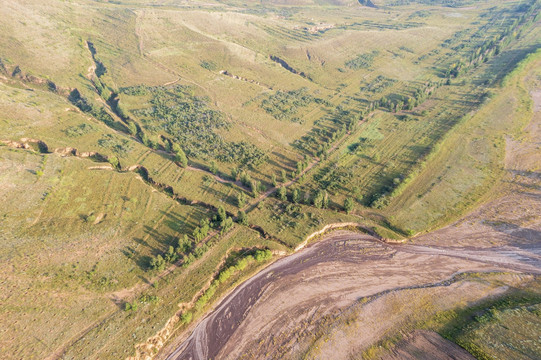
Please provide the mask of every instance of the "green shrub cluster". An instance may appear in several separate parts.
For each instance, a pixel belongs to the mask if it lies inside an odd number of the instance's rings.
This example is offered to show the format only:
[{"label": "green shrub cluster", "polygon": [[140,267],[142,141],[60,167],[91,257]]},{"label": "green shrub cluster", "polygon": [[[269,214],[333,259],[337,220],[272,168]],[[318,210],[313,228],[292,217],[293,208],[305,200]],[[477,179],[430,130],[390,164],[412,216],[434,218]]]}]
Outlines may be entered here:
[{"label": "green shrub cluster", "polygon": [[284,91],[279,90],[265,98],[261,103],[261,108],[278,120],[288,120],[294,122],[302,122],[300,118],[294,116],[298,111],[299,108],[305,107],[314,102],[328,105],[327,101],[317,98],[316,98],[309,94],[307,88],[304,87],[296,90]]},{"label": "green shrub cluster", "polygon": [[96,131],[96,128],[90,124],[84,123],[81,124],[72,126],[71,126],[63,130],[64,133],[69,137],[78,137],[91,132]]},{"label": "green shrub cluster", "polygon": [[355,58],[350,60],[345,63],[345,66],[349,68],[354,70],[370,68],[372,65],[375,59],[379,53],[379,51],[375,50],[373,52],[367,53],[357,55]]},{"label": "green shrub cluster", "polygon": [[[179,85],[150,87],[143,85],[121,88],[120,92],[127,95],[136,96],[150,95],[149,106],[131,111],[141,120],[145,129],[155,133],[164,131],[172,138],[170,142],[179,144],[186,156],[204,159],[213,158],[222,162],[237,163],[245,166],[256,167],[264,163],[267,159],[267,155],[255,146],[244,142],[227,142],[218,134],[218,130],[229,129],[230,125],[222,112],[214,110],[209,107],[207,98],[195,96],[192,87]],[[146,144],[150,140],[140,139]]]},{"label": "green shrub cluster", "polygon": [[376,78],[367,85],[366,86],[361,88],[361,91],[365,91],[375,93],[381,93],[387,88],[393,85],[398,81],[379,74]]},{"label": "green shrub cluster", "polygon": [[118,136],[110,134],[104,134],[101,139],[98,140],[98,146],[106,148],[119,156],[123,156],[127,154],[133,148],[129,140],[120,138]]},{"label": "green shrub cluster", "polygon": [[155,295],[142,294],[138,299],[137,299],[132,302],[128,302],[124,303],[124,310],[127,311],[131,311],[136,312],[138,309],[140,304],[144,305],[149,304],[157,304],[159,301],[159,297]]},{"label": "green shrub cluster", "polygon": [[210,71],[214,71],[217,69],[217,65],[212,61],[201,61],[200,64],[201,67]]}]

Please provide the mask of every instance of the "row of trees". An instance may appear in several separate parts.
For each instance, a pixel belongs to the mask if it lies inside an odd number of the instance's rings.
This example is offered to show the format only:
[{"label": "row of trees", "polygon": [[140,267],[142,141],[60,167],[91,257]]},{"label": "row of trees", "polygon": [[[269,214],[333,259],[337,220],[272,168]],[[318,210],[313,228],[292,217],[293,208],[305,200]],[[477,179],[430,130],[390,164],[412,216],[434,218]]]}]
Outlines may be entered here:
[{"label": "row of trees", "polygon": [[412,96],[396,95],[396,94],[384,97],[370,105],[370,107],[381,107],[393,112],[398,112],[404,110],[412,110],[423,102],[432,95],[433,91],[438,88],[447,83],[443,80],[437,81],[428,81],[422,86],[415,89]]},{"label": "row of trees", "polygon": [[[330,198],[326,190],[318,190],[310,194],[310,192],[306,191],[303,193],[297,189],[293,189],[289,195],[286,186],[282,186],[277,189],[276,197],[282,201],[289,201],[295,204],[303,203],[307,205],[312,205],[317,208],[321,209],[325,209],[329,208]],[[354,206],[354,201],[351,197],[347,197],[344,202],[343,207],[344,211],[349,214],[353,210]]]},{"label": "row of trees", "polygon": [[[486,31],[482,32],[483,42],[479,45],[471,49],[470,54],[466,56],[467,60],[461,59],[450,65],[445,76],[449,78],[454,78],[458,77],[472,67],[476,67],[482,63],[488,61],[491,57],[499,54],[503,48],[510,44],[512,40],[520,36],[520,31],[536,22],[540,15],[540,5],[534,0],[529,3],[521,4],[516,7],[515,17],[505,29],[499,35],[495,35],[491,37],[486,37]],[[490,26],[495,25],[490,22],[486,26]]]},{"label": "row of trees", "polygon": [[288,120],[294,122],[301,122],[301,119],[295,116],[299,108],[305,107],[313,102],[317,102],[319,104],[330,105],[328,101],[314,97],[309,93],[307,88],[305,87],[300,89],[288,91],[284,91],[278,90],[274,93],[266,97],[261,103],[261,108],[278,120]]},{"label": "row of trees", "polygon": [[[366,112],[353,111],[344,109],[340,104],[334,110],[330,117],[318,120],[314,123],[315,127],[312,128],[309,133],[298,139],[293,142],[293,146],[306,153],[320,158],[325,159],[332,143],[341,138],[349,131],[353,131],[364,118]],[[325,121],[327,124],[323,124]]]},{"label": "row of trees", "polygon": [[[234,168],[232,171],[232,177],[236,180],[234,181],[239,181],[246,187],[251,191],[254,197],[258,196],[260,193],[266,191],[266,187],[259,181],[253,179],[249,173],[242,169],[238,168]],[[244,199],[243,204],[246,200],[244,197]],[[244,205],[240,206],[238,207],[243,207]],[[239,198],[236,199],[239,200]]]},{"label": "row of trees", "polygon": [[150,269],[158,271],[162,271],[168,263],[173,263],[183,257],[184,264],[188,265],[196,259],[202,256],[208,249],[208,244],[202,244],[197,247],[196,245],[205,239],[210,233],[212,229],[220,230],[221,235],[230,230],[233,225],[233,219],[226,214],[225,207],[221,206],[217,209],[217,213],[211,218],[205,218],[201,220],[199,225],[193,230],[191,238],[186,234],[182,237],[178,239],[176,246],[170,245],[168,249],[165,253],[152,257],[149,262]]},{"label": "row of trees", "polygon": [[[260,182],[251,178],[250,174],[243,170],[236,168],[232,169],[232,175],[235,180],[239,181],[251,191],[254,197],[258,196],[262,192],[266,191],[266,187]],[[304,160],[297,162],[296,170],[291,172],[291,177],[292,179],[301,174],[309,165],[309,161],[306,156]],[[284,185],[288,180],[288,176],[286,171],[282,169],[279,178],[274,174],[272,174],[271,181],[273,187],[278,187],[280,181]],[[236,203],[239,208],[243,208],[246,204],[248,199],[247,194],[241,191],[237,193],[236,199]],[[280,187],[277,191],[281,191]]]},{"label": "row of trees", "polygon": [[[209,287],[197,300],[194,305],[195,309],[200,310],[205,306],[214,295],[219,285],[226,282],[234,274],[243,270],[249,265],[254,262],[262,262],[272,258],[272,252],[267,249],[255,249],[240,257],[235,259],[233,265],[231,259],[227,259],[226,262],[230,264],[222,269],[211,283]],[[183,322],[185,322],[183,318]]]}]

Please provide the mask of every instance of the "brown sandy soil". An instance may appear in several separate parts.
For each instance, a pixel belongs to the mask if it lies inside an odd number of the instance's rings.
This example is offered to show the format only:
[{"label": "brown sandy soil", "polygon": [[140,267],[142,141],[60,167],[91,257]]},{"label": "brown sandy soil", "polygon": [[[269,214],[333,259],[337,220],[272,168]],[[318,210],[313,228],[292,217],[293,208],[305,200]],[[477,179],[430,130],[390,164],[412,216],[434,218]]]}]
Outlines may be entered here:
[{"label": "brown sandy soil", "polygon": [[[320,241],[291,256],[281,259],[239,287],[196,327],[194,331],[169,358],[174,359],[197,359],[220,358],[235,359],[249,354],[248,358],[263,358],[274,348],[275,356],[295,350],[296,336],[310,333],[311,326],[328,316],[357,303],[360,299],[376,295],[380,296],[410,289],[428,289],[453,286],[465,286],[453,279],[454,274],[467,271],[511,270],[541,273],[541,259],[532,259],[511,253],[472,250],[466,253],[454,250],[414,245],[389,245],[381,243],[371,236],[344,231],[337,231]],[[398,315],[385,323],[375,320],[376,328],[363,336],[355,335],[355,344],[348,344],[348,348],[371,344],[397,321]],[[500,291],[489,287],[457,292],[464,295],[455,301],[473,301],[493,291]],[[442,307],[453,306],[453,302]],[[382,314],[371,310],[371,314]]]},{"label": "brown sandy soil", "polygon": [[[508,139],[505,165],[508,172],[503,184],[500,198],[487,204],[455,224],[415,239],[416,244],[390,245],[368,235],[344,231],[337,231],[291,256],[281,259],[237,288],[197,325],[191,335],[177,338],[157,356],[172,359],[218,359],[295,357],[333,359],[357,357],[365,350],[397,329],[407,328],[421,317],[468,304],[505,292],[509,286],[526,286],[534,274],[541,274],[541,153],[539,149],[541,134],[540,94],[533,92],[536,114],[520,142]],[[431,333],[417,332],[410,328],[411,335],[392,351],[389,358],[468,358],[463,352]],[[494,280],[456,275],[465,272],[488,272],[493,271],[506,272],[493,276]]]},{"label": "brown sandy soil", "polygon": [[[377,350],[381,350],[378,342],[388,337],[392,337],[398,334],[406,334],[416,331],[416,324],[440,312],[464,306],[471,305],[484,298],[502,294],[509,288],[507,284],[514,286],[524,286],[531,280],[531,276],[515,275],[502,275],[482,279],[473,277],[460,280],[454,278],[455,282],[445,282],[439,286],[396,289],[372,300],[358,302],[333,318],[325,324],[315,324],[319,331],[312,331],[298,341],[300,345],[292,351],[294,355],[308,359],[341,359],[360,358],[361,354],[371,346],[376,345]],[[431,345],[423,341],[415,341],[415,345],[410,344],[412,340],[411,335],[395,346],[389,355],[409,353],[417,359],[422,354],[432,354],[436,358]],[[457,355],[453,348],[447,355]]]}]

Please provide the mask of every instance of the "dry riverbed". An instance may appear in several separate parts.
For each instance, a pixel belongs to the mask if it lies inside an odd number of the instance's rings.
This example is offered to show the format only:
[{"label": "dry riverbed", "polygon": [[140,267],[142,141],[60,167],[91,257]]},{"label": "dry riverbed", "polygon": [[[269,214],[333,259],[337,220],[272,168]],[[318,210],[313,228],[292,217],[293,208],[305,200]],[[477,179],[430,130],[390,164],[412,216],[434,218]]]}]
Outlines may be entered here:
[{"label": "dry riverbed", "polygon": [[[337,231],[295,254],[278,261],[243,284],[221,302],[216,309],[200,322],[190,336],[169,355],[169,359],[250,358],[262,358],[303,351],[301,344],[310,339],[320,322],[334,317],[356,304],[370,302],[365,307],[371,309],[365,317],[361,331],[350,337],[329,335],[330,341],[325,342],[328,351],[322,348],[317,352],[321,358],[348,357],[348,352],[339,357],[336,349],[363,348],[378,340],[387,330],[408,316],[407,308],[391,317],[382,317],[380,312],[388,306],[387,302],[397,293],[417,291],[430,298],[434,297],[434,309],[446,309],[463,302],[472,302],[488,295],[502,292],[506,287],[470,282],[457,274],[468,272],[486,272],[541,273],[541,257],[538,249],[530,251],[520,248],[503,250],[499,247],[482,249],[416,245],[388,245],[368,235],[346,231]],[[503,275],[515,282],[527,281],[531,275]],[[445,292],[446,298],[436,299]]]}]

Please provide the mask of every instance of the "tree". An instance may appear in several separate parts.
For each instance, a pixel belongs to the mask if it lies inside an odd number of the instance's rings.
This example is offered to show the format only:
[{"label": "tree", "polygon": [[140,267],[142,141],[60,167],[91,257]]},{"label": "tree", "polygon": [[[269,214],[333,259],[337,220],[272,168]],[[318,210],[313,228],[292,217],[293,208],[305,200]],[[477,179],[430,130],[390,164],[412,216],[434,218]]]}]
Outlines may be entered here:
[{"label": "tree", "polygon": [[108,156],[108,161],[114,168],[119,169],[120,167],[119,159],[115,156],[110,156],[109,158]]},{"label": "tree", "polygon": [[192,244],[187,235],[185,235],[181,238],[179,238],[178,242],[177,253],[181,254],[189,252],[189,251],[192,247]]},{"label": "tree", "polygon": [[298,189],[294,189],[292,193],[292,202],[295,203],[299,203],[300,199],[300,193]]},{"label": "tree", "polygon": [[128,128],[131,135],[136,135],[137,133],[137,126],[134,121],[130,121],[128,124]]},{"label": "tree", "polygon": [[200,233],[202,238],[204,238],[207,236],[210,229],[210,223],[209,219],[205,218],[200,221]]},{"label": "tree", "polygon": [[250,187],[254,197],[257,197],[259,193],[259,182],[255,180],[252,180],[250,184]]},{"label": "tree", "polygon": [[272,186],[275,187],[277,186],[277,179],[275,174],[272,174]]},{"label": "tree", "polygon": [[243,171],[242,171],[239,176],[241,183],[245,186],[250,187],[252,183],[252,181],[251,176],[247,173]]},{"label": "tree", "polygon": [[165,261],[170,263],[176,261],[177,257],[173,246],[169,246],[167,253],[165,255]]},{"label": "tree", "polygon": [[220,225],[221,226],[223,226],[223,222],[225,221],[227,216],[226,213],[225,209],[221,204],[218,208],[217,221]]},{"label": "tree", "polygon": [[280,186],[282,187],[278,188],[277,195],[278,198],[283,201],[287,201],[287,190],[285,186]]},{"label": "tree", "polygon": [[137,311],[138,307],[138,305],[136,301],[135,301],[132,303],[126,302],[124,305],[124,310],[127,311]]},{"label": "tree", "polygon": [[282,169],[281,172],[281,179],[282,183],[284,183],[288,180],[287,179],[286,171]]},{"label": "tree", "polygon": [[161,255],[157,255],[156,257],[151,258],[150,262],[150,266],[153,270],[157,270],[160,271],[164,269],[165,265],[165,261]]},{"label": "tree", "polygon": [[348,215],[353,209],[354,203],[354,202],[352,198],[351,197],[347,197],[344,202],[344,209]]},{"label": "tree", "polygon": [[326,209],[327,207],[328,209],[329,201],[329,197],[327,192],[325,191],[323,191],[323,198],[322,207]]},{"label": "tree", "polygon": [[140,131],[139,136],[140,139],[145,146],[147,146],[149,145],[149,141],[148,137],[144,132]]},{"label": "tree", "polygon": [[310,205],[311,199],[309,191],[305,191],[302,196],[302,200],[304,204],[309,205]]},{"label": "tree", "polygon": [[323,192],[319,191],[318,191],[314,197],[312,201],[314,206],[317,208],[322,208],[323,206],[324,197]]},{"label": "tree", "polygon": [[304,163],[300,161],[298,162],[297,162],[296,166],[297,170],[297,174],[301,174],[304,169]]},{"label": "tree", "polygon": [[243,208],[245,206],[246,202],[246,196],[243,192],[239,192],[237,195],[237,205],[239,208]]},{"label": "tree", "polygon": [[401,101],[397,101],[397,102],[393,104],[394,108],[390,109],[394,112],[398,112],[403,109],[402,108],[403,102]]},{"label": "tree", "polygon": [[165,138],[165,137],[161,138],[163,139],[165,151],[170,152],[172,151],[172,145],[171,141]]},{"label": "tree", "polygon": [[187,159],[186,155],[182,149],[178,144],[174,144],[173,147],[174,152],[175,150],[175,161],[179,163],[182,167],[186,167],[188,163],[188,159]]},{"label": "tree", "polygon": [[222,235],[228,231],[233,225],[233,221],[230,217],[226,217],[222,224],[222,228],[220,232]]},{"label": "tree", "polygon": [[211,161],[209,168],[209,170],[212,174],[216,175],[218,171],[218,169],[217,165],[215,161]]},{"label": "tree", "polygon": [[200,227],[196,227],[193,232],[192,234],[194,238],[197,242],[201,241],[204,237],[202,234],[201,229]]},{"label": "tree", "polygon": [[180,318],[183,323],[185,324],[189,324],[191,322],[193,314],[191,312],[187,312],[183,314],[182,314]]},{"label": "tree", "polygon": [[239,209],[237,216],[237,222],[242,225],[247,225],[247,217],[245,212],[240,210]]}]

